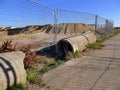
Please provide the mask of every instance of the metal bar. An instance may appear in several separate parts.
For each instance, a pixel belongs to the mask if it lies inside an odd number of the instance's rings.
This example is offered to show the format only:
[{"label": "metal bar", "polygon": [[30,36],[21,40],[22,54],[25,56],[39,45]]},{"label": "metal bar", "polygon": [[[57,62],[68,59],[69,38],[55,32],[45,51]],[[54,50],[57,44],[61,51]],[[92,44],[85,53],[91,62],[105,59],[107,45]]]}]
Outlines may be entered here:
[{"label": "metal bar", "polygon": [[106,20],[106,24],[105,35],[107,36],[108,33],[106,32],[110,32],[108,30],[108,23],[109,23],[107,19]]},{"label": "metal bar", "polygon": [[55,9],[54,12],[54,38],[55,50],[56,55],[55,58],[57,58],[57,42],[58,30],[58,9]]},{"label": "metal bar", "polygon": [[34,0],[29,0],[27,1],[33,2],[39,5],[49,9],[54,10],[54,9],[45,5],[38,2]]},{"label": "metal bar", "polygon": [[57,37],[58,31],[57,29],[58,25],[57,27],[58,22],[57,24],[58,20],[58,10],[56,10],[58,9],[54,10],[54,44],[58,43],[57,42]]},{"label": "metal bar", "polygon": [[96,14],[84,12],[79,11],[69,10],[58,9],[59,11],[70,12],[77,13],[81,13],[90,15],[94,15],[95,17]]},{"label": "metal bar", "polygon": [[95,34],[97,30],[98,19],[98,15],[96,15],[95,18]]}]

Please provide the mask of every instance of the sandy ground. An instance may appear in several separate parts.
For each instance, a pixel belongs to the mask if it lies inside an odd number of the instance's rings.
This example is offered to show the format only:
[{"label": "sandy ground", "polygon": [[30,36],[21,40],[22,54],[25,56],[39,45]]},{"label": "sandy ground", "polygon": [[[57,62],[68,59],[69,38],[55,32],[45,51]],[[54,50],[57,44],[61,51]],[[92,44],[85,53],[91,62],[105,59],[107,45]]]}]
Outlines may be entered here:
[{"label": "sandy ground", "polygon": [[33,49],[44,47],[48,46],[56,42],[54,41],[57,40],[68,37],[72,35],[80,34],[81,32],[88,31],[88,30],[93,31],[94,29],[94,27],[84,24],[78,23],[67,23],[65,24],[59,24],[57,29],[58,31],[58,36],[56,37],[54,37],[54,25],[50,25],[36,26],[33,25],[33,26],[26,27],[13,29],[8,30],[0,31],[0,37],[1,35],[0,42],[1,43],[5,40],[10,39],[8,40],[13,40],[13,44],[14,43],[18,42],[17,48],[21,48],[23,46],[27,45],[31,45]]},{"label": "sandy ground", "polygon": [[44,33],[36,33],[32,34],[26,34],[12,35],[8,35],[10,36],[6,35],[7,36],[2,35],[1,34],[0,43],[3,43],[3,41],[9,39],[7,40],[12,40],[13,42],[13,44],[17,42],[18,44],[17,45],[17,49],[23,47],[21,46],[31,45],[32,47],[32,49],[34,49],[47,46],[52,44],[54,39],[53,40],[54,36],[54,35],[51,34],[51,35]]}]

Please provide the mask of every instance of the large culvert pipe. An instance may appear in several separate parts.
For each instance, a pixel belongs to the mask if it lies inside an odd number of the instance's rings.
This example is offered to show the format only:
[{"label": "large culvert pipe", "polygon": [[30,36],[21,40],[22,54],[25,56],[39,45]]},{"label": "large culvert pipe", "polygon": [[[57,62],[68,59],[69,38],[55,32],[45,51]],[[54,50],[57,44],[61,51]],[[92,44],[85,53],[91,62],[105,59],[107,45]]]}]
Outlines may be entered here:
[{"label": "large culvert pipe", "polygon": [[94,33],[90,31],[86,31],[86,32],[79,34],[81,35],[74,36],[59,40],[57,44],[57,52],[58,56],[65,56],[67,52],[74,52],[78,50],[78,51],[82,51],[88,47],[85,47],[89,44],[94,43],[96,41],[96,37]]},{"label": "large culvert pipe", "polygon": [[19,51],[15,51],[13,52],[1,53],[0,56],[0,90],[4,90],[8,87],[15,84],[20,83],[25,83],[26,81],[26,72],[24,68],[23,59],[24,61],[25,54]]}]

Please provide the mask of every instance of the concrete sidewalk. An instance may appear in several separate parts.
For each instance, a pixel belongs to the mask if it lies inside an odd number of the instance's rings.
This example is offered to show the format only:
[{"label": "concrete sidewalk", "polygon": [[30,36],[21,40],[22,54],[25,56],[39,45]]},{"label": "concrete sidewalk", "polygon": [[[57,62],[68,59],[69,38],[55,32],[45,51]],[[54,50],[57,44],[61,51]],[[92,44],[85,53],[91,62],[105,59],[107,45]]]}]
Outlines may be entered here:
[{"label": "concrete sidewalk", "polygon": [[120,90],[120,35],[118,35],[108,40],[103,43],[106,46],[101,49],[97,50],[94,50],[87,55],[80,58],[74,59],[69,61],[62,65],[61,65],[56,69],[49,72],[44,75],[43,79],[48,86],[51,86],[48,88],[44,88],[40,90]]}]

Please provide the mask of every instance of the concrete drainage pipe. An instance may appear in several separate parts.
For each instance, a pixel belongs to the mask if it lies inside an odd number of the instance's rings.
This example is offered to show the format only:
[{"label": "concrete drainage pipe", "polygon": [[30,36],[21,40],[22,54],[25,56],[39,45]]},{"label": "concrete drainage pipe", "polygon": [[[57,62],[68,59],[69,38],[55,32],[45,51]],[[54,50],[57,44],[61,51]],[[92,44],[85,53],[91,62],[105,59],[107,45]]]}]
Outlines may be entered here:
[{"label": "concrete drainage pipe", "polygon": [[62,38],[59,42],[58,40],[57,47],[57,52],[58,56],[61,56],[59,57],[64,56],[65,56],[67,52],[73,52],[78,51],[76,50],[82,51],[88,47],[85,47],[89,44],[96,42],[96,37],[94,33],[90,31],[85,31],[87,32],[82,33],[79,35],[70,37],[63,39]]},{"label": "concrete drainage pipe", "polygon": [[25,56],[24,53],[23,53],[19,51],[13,51],[15,52],[0,53],[0,90],[4,90],[11,85],[18,83],[25,83],[26,81],[26,77],[27,75],[25,70],[24,67],[23,61]]}]

